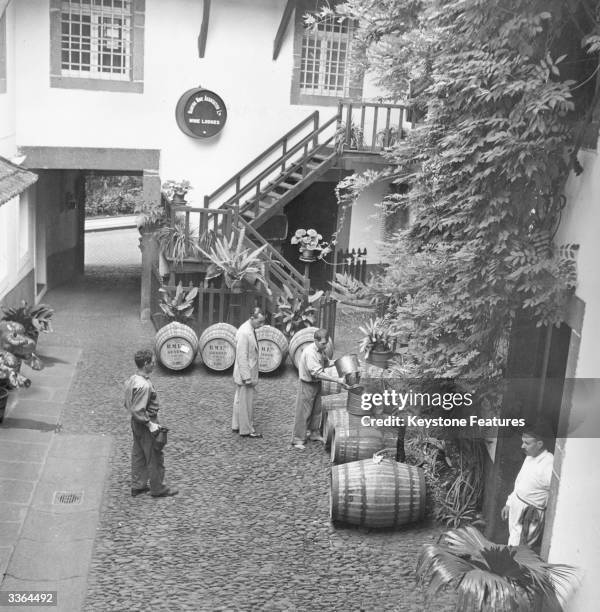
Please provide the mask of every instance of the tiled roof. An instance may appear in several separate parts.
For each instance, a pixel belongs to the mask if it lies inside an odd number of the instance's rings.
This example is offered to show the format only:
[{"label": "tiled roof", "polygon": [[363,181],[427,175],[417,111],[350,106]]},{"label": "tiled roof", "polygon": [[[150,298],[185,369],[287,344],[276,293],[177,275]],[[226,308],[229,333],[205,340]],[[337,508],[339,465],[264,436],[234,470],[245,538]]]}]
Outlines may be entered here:
[{"label": "tiled roof", "polygon": [[38,176],[34,173],[18,166],[0,156],[0,206],[17,196],[38,180]]}]

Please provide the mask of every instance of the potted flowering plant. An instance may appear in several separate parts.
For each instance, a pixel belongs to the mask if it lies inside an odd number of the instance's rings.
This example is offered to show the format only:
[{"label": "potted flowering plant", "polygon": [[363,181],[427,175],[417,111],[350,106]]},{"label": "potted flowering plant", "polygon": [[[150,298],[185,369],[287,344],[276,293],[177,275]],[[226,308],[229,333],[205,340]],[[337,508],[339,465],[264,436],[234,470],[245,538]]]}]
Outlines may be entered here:
[{"label": "potted flowering plant", "polygon": [[185,197],[187,193],[192,187],[188,180],[184,180],[176,181],[171,179],[166,181],[162,185],[162,190],[168,200],[174,203],[186,203]]},{"label": "potted flowering plant", "polygon": [[322,242],[322,235],[318,233],[315,229],[310,229],[306,230],[302,229],[297,229],[290,242],[299,245],[300,255],[300,260],[307,262],[314,262],[317,258],[316,252],[320,252],[319,257],[321,258],[332,250],[327,242]]},{"label": "potted flowering plant", "polygon": [[370,319],[368,323],[364,326],[358,327],[364,336],[360,344],[360,352],[363,352],[367,361],[379,367],[386,368],[393,353],[393,347],[397,333],[393,326],[389,321],[383,318]]}]

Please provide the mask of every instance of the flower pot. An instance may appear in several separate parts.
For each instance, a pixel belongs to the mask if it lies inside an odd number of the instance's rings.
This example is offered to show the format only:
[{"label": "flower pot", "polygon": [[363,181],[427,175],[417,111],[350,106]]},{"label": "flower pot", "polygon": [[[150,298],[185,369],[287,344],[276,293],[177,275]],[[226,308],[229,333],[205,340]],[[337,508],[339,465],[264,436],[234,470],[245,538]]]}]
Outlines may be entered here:
[{"label": "flower pot", "polygon": [[312,249],[303,249],[302,248],[300,258],[299,256],[300,261],[307,262],[312,262],[316,261],[316,250]]},{"label": "flower pot", "polygon": [[179,193],[175,192],[173,195],[172,202],[174,204],[184,204],[187,202],[186,201],[185,197],[186,193]]},{"label": "flower pot", "polygon": [[159,274],[163,277],[169,274],[170,270],[168,261],[167,260],[163,251],[159,251],[159,261],[158,259],[159,267]]},{"label": "flower pot", "polygon": [[389,359],[392,357],[392,351],[371,351],[368,360],[366,361],[379,368],[386,369],[388,366]]},{"label": "flower pot", "polygon": [[0,422],[2,422],[4,417],[8,399],[8,391],[5,387],[0,387]]}]

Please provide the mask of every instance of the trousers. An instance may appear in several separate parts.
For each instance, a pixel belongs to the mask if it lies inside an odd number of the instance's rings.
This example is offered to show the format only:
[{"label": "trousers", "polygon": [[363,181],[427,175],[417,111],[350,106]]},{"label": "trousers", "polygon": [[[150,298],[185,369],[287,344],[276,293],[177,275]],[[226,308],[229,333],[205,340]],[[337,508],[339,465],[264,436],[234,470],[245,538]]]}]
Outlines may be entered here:
[{"label": "trousers", "polygon": [[295,418],[292,439],[292,443],[302,443],[306,441],[307,430],[316,436],[320,435],[321,407],[321,382],[315,383],[309,383],[299,379],[299,383],[296,400],[295,411]]},{"label": "trousers", "polygon": [[255,431],[253,422],[254,408],[254,400],[256,392],[256,387],[247,385],[236,385],[236,388],[233,405],[232,422],[232,429],[239,429],[239,435],[247,435]]},{"label": "trousers", "polygon": [[133,441],[131,463],[131,487],[135,489],[141,489],[146,487],[149,480],[150,484],[150,491],[153,496],[163,492],[168,488],[165,483],[164,455],[162,450],[156,447],[154,443],[154,438],[145,424],[132,418],[131,425],[133,436]]}]

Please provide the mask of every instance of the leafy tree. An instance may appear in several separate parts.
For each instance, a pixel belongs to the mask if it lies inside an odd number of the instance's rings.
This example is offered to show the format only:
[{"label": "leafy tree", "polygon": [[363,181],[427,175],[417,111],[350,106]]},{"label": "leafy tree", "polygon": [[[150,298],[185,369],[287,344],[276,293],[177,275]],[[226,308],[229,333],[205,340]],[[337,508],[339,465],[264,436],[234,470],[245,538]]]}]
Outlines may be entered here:
[{"label": "leafy tree", "polygon": [[[382,180],[411,183],[407,193],[389,195],[381,205],[389,212],[408,206],[413,220],[409,229],[395,234],[389,245],[390,268],[374,284],[380,294],[389,298],[394,317],[411,332],[409,351],[422,376],[494,379],[501,375],[507,333],[516,314],[522,310],[541,326],[560,322],[568,295],[575,283],[573,263],[558,257],[552,241],[566,201],[562,192],[573,162],[575,82],[560,75],[570,58],[556,55],[565,24],[574,13],[584,15],[577,23],[583,37],[597,26],[587,15],[594,13],[591,1],[503,0],[349,0],[335,9],[342,16],[358,19],[358,66],[372,71],[391,99],[405,98],[412,91],[418,126],[386,153],[392,166],[384,172],[349,177],[337,186],[342,206],[352,202],[366,185]],[[583,41],[595,52],[596,37],[592,36]]]}]

